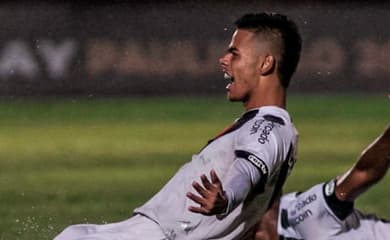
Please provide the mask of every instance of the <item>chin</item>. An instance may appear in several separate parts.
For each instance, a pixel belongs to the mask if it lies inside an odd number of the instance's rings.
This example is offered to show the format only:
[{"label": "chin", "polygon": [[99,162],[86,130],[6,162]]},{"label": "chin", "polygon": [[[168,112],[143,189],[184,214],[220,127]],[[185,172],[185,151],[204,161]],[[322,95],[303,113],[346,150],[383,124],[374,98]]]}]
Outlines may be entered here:
[{"label": "chin", "polygon": [[227,93],[227,99],[232,102],[244,102],[246,99],[245,95],[244,97],[242,96],[235,96],[229,93]]},{"label": "chin", "polygon": [[228,94],[227,97],[228,100],[232,102],[234,102],[241,101],[241,100],[235,97]]}]

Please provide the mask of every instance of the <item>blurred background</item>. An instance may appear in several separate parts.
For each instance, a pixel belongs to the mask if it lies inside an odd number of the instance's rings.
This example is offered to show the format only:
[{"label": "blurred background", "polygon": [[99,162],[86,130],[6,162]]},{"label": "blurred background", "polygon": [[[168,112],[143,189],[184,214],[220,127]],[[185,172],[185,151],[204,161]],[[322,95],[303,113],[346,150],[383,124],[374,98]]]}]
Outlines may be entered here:
[{"label": "blurred background", "polygon": [[390,4],[376,1],[286,1],[282,4],[271,1],[145,1],[24,1],[2,1],[0,12],[0,19],[2,23],[2,33],[0,37],[0,94],[6,96],[87,95],[110,95],[211,94],[220,93],[224,83],[217,62],[229,42],[231,34],[234,30],[232,22],[244,13],[257,11],[282,12],[288,15],[298,23],[304,41],[301,64],[291,87],[292,92],[376,92],[390,89],[389,75],[390,51],[389,33],[386,24],[390,19],[389,8]]},{"label": "blurred background", "polygon": [[[286,191],[302,190],[316,183],[328,180],[348,169],[365,146],[369,143],[390,123],[390,101],[385,97],[390,91],[390,33],[387,24],[390,20],[390,3],[383,1],[230,1],[150,1],[26,1],[0,1],[1,34],[0,39],[0,212],[0,239],[51,239],[67,225],[78,223],[103,223],[123,220],[130,216],[133,208],[140,205],[157,191],[192,154],[198,152],[208,140],[242,113],[242,106],[225,101],[225,81],[219,69],[218,60],[227,47],[234,29],[233,22],[244,13],[265,11],[284,13],[296,21],[303,38],[303,48],[300,64],[291,84],[288,108],[300,133],[299,163],[287,183]],[[387,177],[359,200],[356,205],[365,211],[380,213],[381,217],[390,218],[390,209],[388,205],[390,179]]]}]

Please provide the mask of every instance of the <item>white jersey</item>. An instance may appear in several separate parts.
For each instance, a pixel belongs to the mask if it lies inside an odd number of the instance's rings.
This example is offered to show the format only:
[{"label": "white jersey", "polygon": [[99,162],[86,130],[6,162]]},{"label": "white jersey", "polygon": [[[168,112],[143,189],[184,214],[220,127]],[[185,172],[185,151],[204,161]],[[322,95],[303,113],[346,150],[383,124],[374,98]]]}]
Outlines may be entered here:
[{"label": "white jersey", "polygon": [[[297,141],[297,133],[286,110],[276,107],[269,106],[251,110],[242,115],[231,128],[210,141],[198,154],[193,156],[192,161],[184,165],[168,183],[153,197],[141,207],[135,209],[135,213],[143,215],[158,223],[169,238],[174,239],[237,239],[259,220],[269,205],[273,196],[279,193],[286,177],[294,164]],[[232,177],[229,170],[235,160],[240,158],[250,162],[257,168],[261,175],[260,181],[251,190],[245,201],[241,203],[222,219],[215,216],[206,216],[190,212],[187,207],[197,204],[185,197],[185,193],[194,191],[191,185],[193,181],[199,181],[199,177],[203,174],[207,174],[214,168],[224,187]]]},{"label": "white jersey", "polygon": [[[134,211],[136,216],[122,222],[102,225],[86,224],[74,225],[67,228],[54,239],[57,240],[130,240],[134,239],[163,240],[175,240],[238,239],[260,219],[275,197],[280,194],[281,188],[295,161],[297,138],[297,133],[286,110],[276,107],[267,106],[251,110],[242,115],[231,127],[210,141],[198,154],[193,156],[192,161],[184,165],[162,189],[146,203]],[[185,196],[187,192],[194,192],[192,181],[199,181],[201,174],[208,174],[213,168],[217,174],[226,190],[226,194],[237,198],[229,202],[228,212],[217,216],[206,216],[188,211],[189,206],[198,205]],[[257,176],[249,181],[242,181],[241,174],[237,174],[236,165],[248,167],[250,176]],[[234,194],[245,188],[249,190],[242,195],[245,201],[237,201],[239,194]]]},{"label": "white jersey", "polygon": [[281,199],[279,208],[278,231],[281,240],[335,240],[369,240],[373,239],[378,240],[382,240],[389,239],[390,233],[390,222],[379,219],[372,215],[365,215],[353,208],[353,203],[338,200],[335,195],[335,180],[328,183],[321,183],[302,193],[291,193],[284,195]]}]

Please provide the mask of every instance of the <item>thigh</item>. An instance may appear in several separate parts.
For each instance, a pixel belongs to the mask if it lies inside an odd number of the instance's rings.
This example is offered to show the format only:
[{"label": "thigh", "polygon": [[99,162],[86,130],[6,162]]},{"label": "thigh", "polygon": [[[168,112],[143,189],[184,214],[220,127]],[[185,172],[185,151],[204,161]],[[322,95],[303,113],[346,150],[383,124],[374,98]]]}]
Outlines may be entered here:
[{"label": "thigh", "polygon": [[122,222],[106,231],[106,232],[111,234],[121,236],[118,238],[110,238],[108,239],[129,240],[143,239],[158,240],[165,240],[167,239],[159,224],[152,220],[144,216],[140,215],[136,215],[131,218],[127,220]]},{"label": "thigh", "polygon": [[121,222],[101,225],[83,224],[71,226],[64,230],[61,234],[57,236],[54,240],[137,240],[141,239],[156,240],[165,240],[167,239],[164,234],[159,225],[153,221],[146,217],[140,215],[136,215],[136,216]]}]

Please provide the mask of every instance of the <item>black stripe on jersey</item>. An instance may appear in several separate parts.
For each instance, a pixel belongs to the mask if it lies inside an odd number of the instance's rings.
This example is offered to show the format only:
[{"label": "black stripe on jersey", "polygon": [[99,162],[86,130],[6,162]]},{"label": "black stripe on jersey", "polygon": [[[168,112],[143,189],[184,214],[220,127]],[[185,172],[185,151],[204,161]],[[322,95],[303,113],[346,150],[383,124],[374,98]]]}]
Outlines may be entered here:
[{"label": "black stripe on jersey", "polygon": [[265,186],[268,180],[268,175],[269,173],[267,165],[260,158],[253,154],[249,152],[241,150],[236,150],[235,153],[236,157],[244,159],[248,161],[259,170],[261,177],[260,175],[260,180],[255,187],[254,190],[255,193],[260,194],[264,192],[265,190]]},{"label": "black stripe on jersey", "polygon": [[271,115],[267,114],[269,115],[264,115],[263,117],[265,120],[277,123],[281,125],[285,125],[285,123],[283,119],[279,117],[272,115]]},{"label": "black stripe on jersey", "polygon": [[335,180],[331,180],[333,181],[323,185],[323,194],[326,202],[329,207],[332,211],[340,220],[344,220],[353,210],[354,204],[353,202],[343,201],[339,200],[336,195],[335,191],[335,187],[333,187],[332,192],[329,192],[329,187],[328,189],[329,184],[335,185]]},{"label": "black stripe on jersey", "polygon": [[290,227],[290,225],[288,219],[288,213],[286,209],[282,209],[281,212],[280,216],[279,216],[281,219],[281,224],[284,229],[288,229],[286,228]]},{"label": "black stripe on jersey", "polygon": [[209,145],[211,143],[217,139],[240,128],[241,127],[247,122],[253,118],[258,114],[259,110],[255,109],[247,112],[242,115],[239,119],[234,122],[234,124],[222,133],[218,135],[212,139],[208,141],[205,147],[203,147],[203,149]]},{"label": "black stripe on jersey", "polygon": [[235,153],[236,157],[245,159],[246,160],[247,160],[255,166],[260,172],[263,178],[264,177],[268,177],[268,168],[264,161],[255,155],[249,152],[241,150],[236,150]]},{"label": "black stripe on jersey", "polygon": [[294,157],[293,154],[293,144],[291,143],[285,160],[284,161],[281,167],[277,181],[275,185],[274,191],[273,193],[267,209],[269,209],[275,200],[280,196],[282,192],[282,188],[287,178],[288,174],[290,170],[293,166],[290,166],[290,165],[292,161],[290,160]]}]

